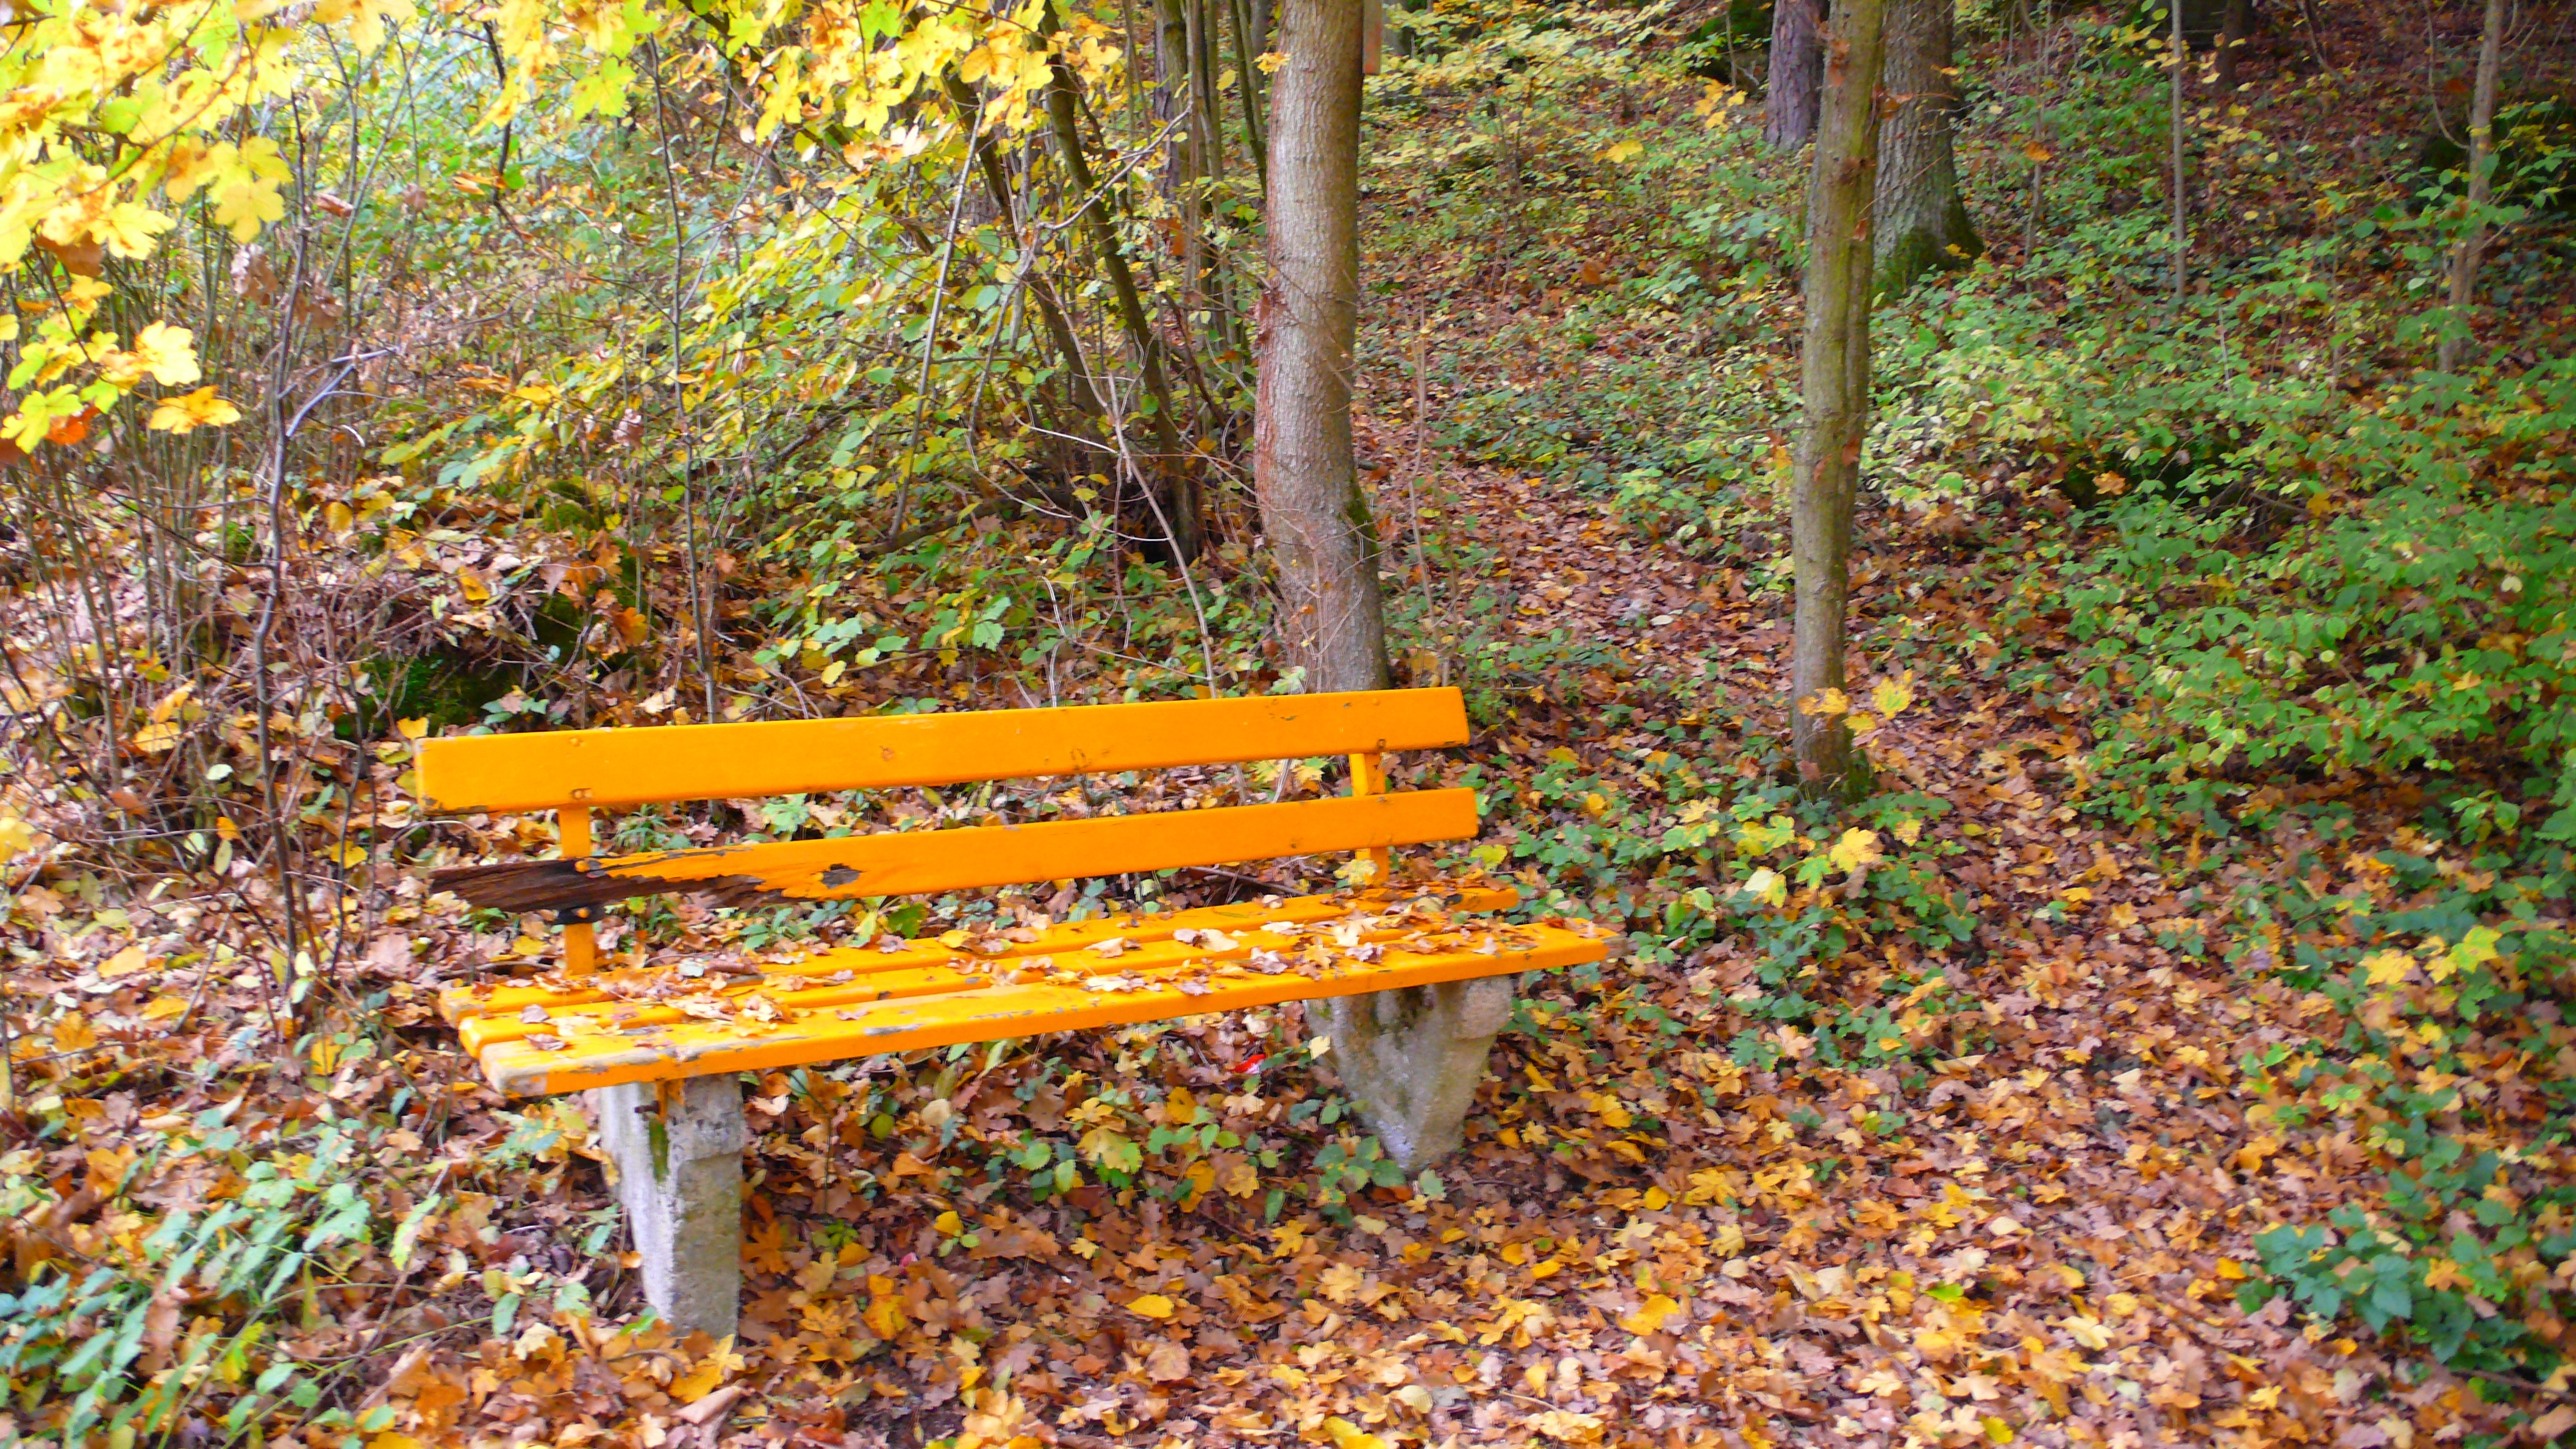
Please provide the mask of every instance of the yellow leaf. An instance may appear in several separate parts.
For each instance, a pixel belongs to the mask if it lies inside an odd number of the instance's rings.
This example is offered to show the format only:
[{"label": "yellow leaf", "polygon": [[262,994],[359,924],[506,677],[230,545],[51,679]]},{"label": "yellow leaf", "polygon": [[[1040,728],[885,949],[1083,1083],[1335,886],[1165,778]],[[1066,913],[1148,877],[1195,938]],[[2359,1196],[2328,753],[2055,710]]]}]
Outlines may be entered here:
[{"label": "yellow leaf", "polygon": [[1147,1318],[1158,1321],[1168,1320],[1175,1315],[1176,1306],[1170,1298],[1160,1294],[1147,1294],[1131,1301],[1126,1305],[1130,1311]]},{"label": "yellow leaf", "polygon": [[1912,689],[1913,673],[1909,670],[1896,681],[1881,680],[1874,688],[1872,694],[1873,702],[1882,716],[1892,718],[1911,706],[1914,697]]},{"label": "yellow leaf", "polygon": [[2379,987],[2395,985],[2403,981],[2414,964],[2413,958],[2404,952],[2384,951],[2365,958],[2362,963],[2370,986]]},{"label": "yellow leaf", "polygon": [[179,996],[171,995],[156,998],[146,1006],[140,1014],[145,1021],[165,1020],[184,1015],[189,1007],[187,1001]]},{"label": "yellow leaf", "polygon": [[1662,1324],[1679,1312],[1680,1306],[1676,1300],[1657,1293],[1648,1297],[1638,1310],[1620,1320],[1621,1326],[1632,1333],[1640,1335],[1650,1334],[1658,1330]]},{"label": "yellow leaf", "polygon": [[96,1044],[98,1037],[85,1018],[76,1013],[64,1017],[56,1023],[51,1033],[55,1047],[61,1052],[75,1052]]},{"label": "yellow leaf", "polygon": [[2015,1432],[2007,1422],[1999,1417],[1988,1415],[1981,1419],[1985,1439],[1997,1445],[2009,1444],[2015,1437]]},{"label": "yellow leaf", "polygon": [[136,973],[146,969],[149,963],[146,953],[140,945],[129,945],[113,955],[98,968],[98,974],[103,979],[112,979]]},{"label": "yellow leaf", "polygon": [[426,737],[430,721],[425,717],[411,719],[397,720],[397,729],[403,738],[416,742]]},{"label": "yellow leaf", "polygon": [[2053,153],[2050,149],[2035,142],[2026,142],[2022,148],[2023,154],[2032,162],[2044,162],[2052,158]]},{"label": "yellow leaf", "polygon": [[1906,818],[1898,821],[1893,828],[1893,832],[1902,844],[1910,847],[1919,840],[1923,827],[1920,821],[1910,818]]},{"label": "yellow leaf", "polygon": [[1802,712],[1811,716],[1835,717],[1848,712],[1850,708],[1849,698],[1841,689],[1830,687],[1802,702],[1800,706]]},{"label": "yellow leaf", "polygon": [[1876,832],[1853,828],[1846,830],[1829,852],[1829,860],[1836,869],[1847,873],[1883,861]]},{"label": "yellow leaf", "polygon": [[1786,898],[1786,879],[1768,867],[1758,869],[1738,889],[1774,907],[1782,905]]},{"label": "yellow leaf", "polygon": [[136,339],[135,354],[140,366],[164,386],[178,386],[199,381],[200,371],[190,330],[154,321],[145,327]]},{"label": "yellow leaf", "polygon": [[1364,887],[1375,881],[1380,871],[1376,861],[1365,855],[1357,855],[1336,870],[1337,877],[1354,887]]},{"label": "yellow leaf", "polygon": [[1324,1426],[1336,1449],[1390,1449],[1385,1440],[1367,1433],[1344,1418],[1331,1417],[1326,1419]]},{"label": "yellow leaf", "polygon": [[184,435],[200,426],[219,427],[238,421],[241,415],[238,409],[216,395],[214,388],[209,386],[187,394],[162,400],[148,419],[148,426],[154,430]]},{"label": "yellow leaf", "polygon": [[334,500],[325,506],[324,515],[325,526],[336,534],[345,534],[354,527],[356,520],[355,514],[346,503]]},{"label": "yellow leaf", "polygon": [[1670,1193],[1661,1186],[1650,1186],[1644,1195],[1643,1202],[1645,1209],[1649,1211],[1658,1211],[1668,1206],[1672,1200]]},{"label": "yellow leaf", "polygon": [[1613,163],[1625,163],[1642,154],[1645,148],[1642,142],[1633,138],[1620,140],[1600,153],[1600,158]]},{"label": "yellow leaf", "polygon": [[871,1283],[887,1282],[887,1287],[873,1296],[862,1316],[867,1327],[880,1339],[890,1341],[897,1337],[908,1321],[908,1316],[901,1300],[892,1293],[890,1280],[872,1279]]},{"label": "yellow leaf", "polygon": [[479,570],[468,568],[458,570],[457,577],[460,588],[468,602],[478,604],[488,601],[491,596],[490,587]]},{"label": "yellow leaf", "polygon": [[959,1214],[952,1209],[941,1213],[934,1221],[934,1230],[943,1237],[957,1237],[963,1233],[963,1224]]},{"label": "yellow leaf", "polygon": [[2088,1316],[2073,1316],[2060,1321],[2058,1326],[2064,1329],[2075,1341],[2086,1349],[2099,1351],[2107,1348],[2109,1344],[2107,1330],[2099,1321]]},{"label": "yellow leaf", "polygon": [[335,1069],[344,1051],[343,1044],[335,1038],[319,1037],[313,1042],[310,1055],[313,1068],[317,1073],[329,1073]]},{"label": "yellow leaf", "polygon": [[146,724],[132,736],[132,742],[137,749],[149,754],[164,753],[174,748],[182,736],[181,726],[173,722],[159,721]]}]

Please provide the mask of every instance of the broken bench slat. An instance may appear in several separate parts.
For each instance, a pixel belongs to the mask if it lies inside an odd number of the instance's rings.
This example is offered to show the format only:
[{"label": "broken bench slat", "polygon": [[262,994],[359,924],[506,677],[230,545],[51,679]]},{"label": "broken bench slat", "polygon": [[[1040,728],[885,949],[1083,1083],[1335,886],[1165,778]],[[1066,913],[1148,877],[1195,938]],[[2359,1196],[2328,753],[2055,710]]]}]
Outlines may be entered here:
[{"label": "broken bench slat", "polygon": [[[1213,926],[1165,928],[1158,936],[1103,936],[1089,924],[1052,930],[996,956],[937,948],[942,954],[846,947],[819,953],[799,965],[836,968],[819,980],[809,969],[793,975],[701,978],[695,989],[674,994],[667,975],[657,1000],[598,995],[579,1001],[515,994],[510,1000],[482,1000],[451,990],[441,1009],[458,1027],[468,1050],[480,1054],[497,1043],[543,1035],[634,1034],[716,1012],[754,1007],[767,1012],[819,1009],[972,991],[1016,979],[1128,976],[1178,979],[1199,968],[1250,962],[1269,973],[1301,969],[1319,950],[1328,959],[1346,949],[1430,955],[1508,945],[1529,927],[1422,908],[1415,900],[1380,897],[1311,897],[1304,900],[1341,906],[1339,913],[1275,913],[1265,922],[1238,922],[1231,933]],[[1516,895],[1505,890],[1475,892],[1477,911],[1509,908]],[[1094,950],[1106,939],[1119,943],[1113,956]],[[1173,930],[1189,931],[1192,941],[1174,939]]]},{"label": "broken bench slat", "polygon": [[670,891],[703,890],[730,904],[769,899],[820,900],[919,894],[1471,838],[1478,828],[1474,791],[1456,789],[946,830],[896,832],[629,855],[505,863],[438,871],[431,882],[479,906],[519,911],[570,909]]},{"label": "broken bench slat", "polygon": [[1375,963],[1350,962],[1311,973],[1210,972],[1201,980],[1141,983],[1141,990],[1099,989],[1040,981],[790,1013],[775,1021],[686,1021],[639,1037],[526,1038],[497,1042],[480,1053],[486,1074],[502,1090],[513,1093],[547,1093],[726,1072],[779,1070],[860,1056],[1176,1018],[1328,996],[1379,992],[1601,960],[1603,940],[1562,926],[1522,926],[1517,941],[1494,952],[1391,953]]},{"label": "broken bench slat", "polygon": [[586,730],[432,739],[421,745],[418,772],[424,804],[439,811],[516,811],[906,787],[1449,747],[1469,739],[1461,696],[1456,689],[1424,689],[793,721]]}]

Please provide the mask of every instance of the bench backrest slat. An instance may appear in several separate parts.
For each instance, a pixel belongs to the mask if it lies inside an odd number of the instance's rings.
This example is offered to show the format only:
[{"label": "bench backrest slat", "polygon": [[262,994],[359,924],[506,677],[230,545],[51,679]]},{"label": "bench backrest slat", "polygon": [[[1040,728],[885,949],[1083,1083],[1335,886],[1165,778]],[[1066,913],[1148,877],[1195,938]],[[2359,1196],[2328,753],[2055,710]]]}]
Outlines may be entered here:
[{"label": "bench backrest slat", "polygon": [[423,743],[419,760],[420,795],[434,811],[517,811],[931,785],[1445,747],[1469,740],[1462,698],[1456,689],[1421,689],[822,720],[590,730],[434,739]]},{"label": "bench backrest slat", "polygon": [[813,900],[923,894],[1473,838],[1478,828],[1475,793],[1464,788],[944,830],[886,832],[831,839],[773,842],[594,859],[509,862],[440,873],[437,884],[479,905],[514,911],[559,910],[675,890],[710,890],[729,900],[779,899]]}]

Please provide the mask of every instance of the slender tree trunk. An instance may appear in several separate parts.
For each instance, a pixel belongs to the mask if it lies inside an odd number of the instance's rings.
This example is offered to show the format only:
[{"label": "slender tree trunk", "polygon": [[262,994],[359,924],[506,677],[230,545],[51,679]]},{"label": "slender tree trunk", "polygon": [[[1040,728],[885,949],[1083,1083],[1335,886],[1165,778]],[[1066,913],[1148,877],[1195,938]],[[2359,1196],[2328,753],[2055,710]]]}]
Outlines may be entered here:
[{"label": "slender tree trunk", "polygon": [[1068,175],[1083,200],[1082,211],[1107,271],[1122,323],[1139,352],[1146,394],[1156,407],[1151,421],[1161,456],[1156,476],[1145,484],[1158,489],[1171,547],[1181,559],[1196,558],[1204,542],[1199,493],[1194,476],[1166,471],[1183,464],[1164,364],[1164,347],[1150,322],[1103,195],[1089,166],[1081,136],[1074,87],[1077,83],[1068,65],[1056,61],[1046,98],[1051,126]]},{"label": "slender tree trunk", "polygon": [[1304,688],[1311,692],[1377,689],[1389,685],[1378,571],[1379,541],[1356,472],[1351,417],[1351,376],[1358,295],[1358,177],[1362,0],[1282,0],[1277,45],[1285,60],[1272,79],[1267,244],[1271,272],[1257,311],[1258,370],[1254,470],[1260,518],[1278,570],[1279,629],[1292,665],[1305,668]]},{"label": "slender tree trunk", "polygon": [[1826,0],[1778,0],[1774,12],[1766,90],[1764,140],[1773,147],[1794,148],[1815,137],[1818,126],[1823,51],[1819,38]]},{"label": "slender tree trunk", "polygon": [[2170,133],[2170,161],[2172,217],[2172,309],[2177,319],[2185,296],[2189,242],[2185,160],[2186,117],[2186,81],[2190,60],[2185,34],[2184,0],[2167,0],[2171,24]]},{"label": "slender tree trunk", "polygon": [[[1063,364],[1066,386],[1074,410],[1085,417],[1101,417],[1106,411],[1084,365],[1083,355],[1044,271],[1033,266],[1030,293],[1039,310],[1043,328]],[[1007,171],[990,136],[979,125],[973,129],[973,149],[977,163],[998,216],[1015,237],[1020,237],[1019,216]],[[943,77],[947,93],[962,112],[980,111],[983,102],[976,93],[952,72]]]},{"label": "slender tree trunk", "polygon": [[1265,39],[1254,33],[1254,19],[1251,7],[1243,0],[1231,0],[1236,44],[1237,82],[1244,114],[1245,134],[1263,188],[1266,194],[1268,161],[1266,140],[1261,121],[1263,106],[1262,73],[1255,62]]},{"label": "slender tree trunk", "polygon": [[1876,284],[1884,296],[1901,293],[1926,271],[1963,266],[1984,250],[1959,193],[1951,115],[1957,92],[1952,56],[1954,0],[1885,0],[1885,87],[1895,108],[1881,126],[1874,220]]},{"label": "slender tree trunk", "polygon": [[2494,163],[2493,122],[2496,107],[2505,12],[2504,0],[2486,0],[2484,23],[2470,117],[2469,175],[2467,199],[2471,227],[2455,248],[2451,261],[2448,300],[2451,313],[2438,347],[2438,363],[2443,372],[2455,370],[2472,335],[2470,312],[2475,300],[2475,280],[2487,236],[2483,213],[2491,198]]},{"label": "slender tree trunk", "polygon": [[1852,515],[1868,408],[1873,199],[1878,129],[1876,96],[1882,68],[1882,0],[1839,0],[1824,36],[1823,94],[1817,146],[1809,188],[1803,362],[1803,418],[1795,461],[1796,485],[1792,519],[1795,601],[1791,704],[1793,753],[1803,788],[1818,794],[1843,794],[1857,779],[1845,714],[1818,709],[1827,691],[1843,689]]}]

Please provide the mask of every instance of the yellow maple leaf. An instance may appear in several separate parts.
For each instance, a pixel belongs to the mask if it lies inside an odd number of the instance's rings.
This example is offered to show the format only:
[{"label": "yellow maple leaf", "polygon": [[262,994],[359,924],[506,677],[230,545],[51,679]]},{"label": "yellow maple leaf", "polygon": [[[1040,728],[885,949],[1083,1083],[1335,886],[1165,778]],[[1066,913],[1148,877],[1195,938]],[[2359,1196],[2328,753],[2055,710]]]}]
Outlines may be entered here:
[{"label": "yellow maple leaf", "polygon": [[1757,869],[1738,889],[1772,906],[1785,904],[1787,880],[1769,868]]},{"label": "yellow maple leaf", "polygon": [[1649,1295],[1638,1310],[1620,1319],[1621,1327],[1640,1336],[1655,1332],[1667,1321],[1681,1310],[1676,1300],[1661,1294]]},{"label": "yellow maple leaf", "polygon": [[217,396],[213,387],[209,386],[187,394],[162,400],[148,419],[148,426],[154,430],[184,435],[200,426],[216,427],[226,426],[239,420],[241,415],[236,407]]},{"label": "yellow maple leaf", "polygon": [[199,381],[200,370],[190,330],[156,321],[145,326],[135,340],[134,353],[141,369],[149,373],[155,381],[167,386],[178,386]]},{"label": "yellow maple leaf", "polygon": [[2099,1320],[2086,1316],[2072,1316],[2059,1321],[2058,1326],[2066,1331],[2078,1344],[2087,1349],[2099,1351],[2109,1347],[2109,1338],[2106,1328]]},{"label": "yellow maple leaf", "polygon": [[2383,951],[2366,957],[2361,964],[2365,970],[2368,984],[2374,987],[2392,986],[2403,981],[2414,964],[2413,958],[2402,951]]},{"label": "yellow maple leaf", "polygon": [[1891,681],[1883,680],[1873,688],[1872,699],[1880,715],[1891,718],[1903,712],[1913,701],[1913,673],[1909,669],[1899,679]]},{"label": "yellow maple leaf", "polygon": [[150,208],[129,201],[116,203],[91,221],[90,232],[113,256],[129,260],[142,259],[152,253],[157,235],[175,226],[174,220]]},{"label": "yellow maple leaf", "polygon": [[1329,1417],[1323,1427],[1337,1449],[1388,1449],[1387,1441],[1364,1431],[1344,1418]]},{"label": "yellow maple leaf", "polygon": [[1877,832],[1856,828],[1846,830],[1829,852],[1829,860],[1836,869],[1847,873],[1884,861]]},{"label": "yellow maple leaf", "polygon": [[1811,716],[1833,717],[1847,713],[1851,707],[1849,698],[1842,689],[1830,687],[1800,703],[1800,711]]}]

